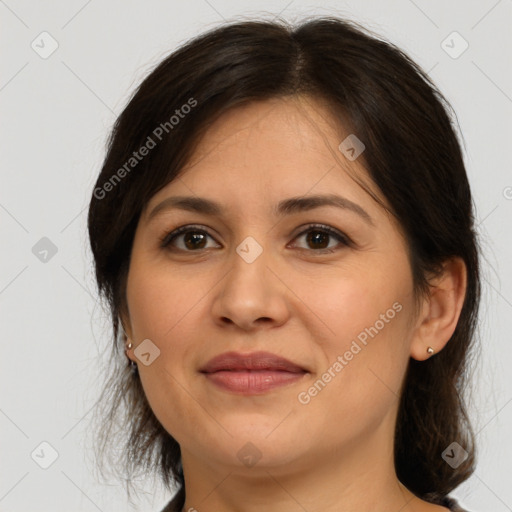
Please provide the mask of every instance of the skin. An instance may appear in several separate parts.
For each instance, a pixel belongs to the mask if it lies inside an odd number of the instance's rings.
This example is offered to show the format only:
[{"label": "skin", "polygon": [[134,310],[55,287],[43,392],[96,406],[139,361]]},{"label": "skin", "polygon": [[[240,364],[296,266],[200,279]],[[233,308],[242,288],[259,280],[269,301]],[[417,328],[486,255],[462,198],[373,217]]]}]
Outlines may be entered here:
[{"label": "skin", "polygon": [[[430,296],[423,300],[418,316],[413,309],[412,276],[405,241],[395,220],[349,176],[358,176],[387,204],[367,175],[360,158],[350,162],[337,147],[350,132],[336,126],[327,107],[313,98],[295,97],[253,103],[230,111],[213,124],[180,176],[152,197],[141,216],[135,235],[126,290],[128,309],[121,319],[133,347],[127,355],[138,364],[141,381],[151,407],[162,425],[180,443],[186,490],[185,511],[323,511],[422,512],[448,510],[416,498],[396,477],[393,459],[393,440],[400,390],[410,357],[427,360],[429,345],[440,353],[455,330],[466,288],[466,269],[461,259],[447,261],[444,274],[433,282]],[[308,369],[302,380],[257,396],[243,396],[217,389],[198,369],[213,357],[229,350],[244,352],[268,350]],[[334,192],[358,204],[372,217],[374,227],[352,212],[329,206],[277,218],[272,215],[272,207],[284,198]],[[308,390],[364,330],[375,324],[396,302],[403,307],[346,365],[308,404],[299,403],[298,394]],[[175,195],[200,196],[218,201],[227,210],[223,217],[170,209],[149,220],[149,212],[165,198]],[[167,249],[159,246],[159,237],[189,223],[209,234],[199,242],[181,235]],[[331,226],[354,241],[349,247],[332,236],[308,243],[308,225],[316,223]],[[161,354],[147,367],[135,356],[134,349],[147,338],[159,348]],[[250,235],[264,251],[250,264],[234,250]],[[258,449],[260,459],[250,468],[236,456],[248,441]],[[337,249],[331,254],[319,254],[325,246]]]}]

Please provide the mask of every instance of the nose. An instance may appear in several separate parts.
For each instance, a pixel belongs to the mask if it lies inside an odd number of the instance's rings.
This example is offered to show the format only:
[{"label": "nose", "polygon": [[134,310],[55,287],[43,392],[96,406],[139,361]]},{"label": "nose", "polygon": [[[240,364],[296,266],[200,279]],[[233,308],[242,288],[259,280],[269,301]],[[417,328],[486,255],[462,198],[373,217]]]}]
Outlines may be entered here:
[{"label": "nose", "polygon": [[229,263],[230,267],[227,273],[215,290],[217,294],[214,298],[212,306],[212,313],[216,323],[226,328],[226,324],[238,327],[247,331],[257,328],[273,328],[281,325],[286,322],[290,314],[288,297],[291,291],[286,287],[284,276],[280,276],[270,251],[264,250],[259,254],[250,252],[255,250],[255,246],[240,244],[238,252],[234,250]]}]

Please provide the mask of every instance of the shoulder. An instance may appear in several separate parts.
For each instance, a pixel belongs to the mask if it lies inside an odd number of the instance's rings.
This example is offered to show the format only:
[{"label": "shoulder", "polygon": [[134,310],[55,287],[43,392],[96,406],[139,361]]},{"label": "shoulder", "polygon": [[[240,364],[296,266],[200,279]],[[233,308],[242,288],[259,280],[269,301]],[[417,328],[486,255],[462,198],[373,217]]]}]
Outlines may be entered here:
[{"label": "shoulder", "polygon": [[174,500],[172,500],[159,512],[181,512]]},{"label": "shoulder", "polygon": [[180,488],[173,498],[169,502],[160,512],[181,512],[182,508],[183,508],[185,499],[184,492],[183,488]]},{"label": "shoulder", "polygon": [[445,507],[450,508],[448,509],[452,512],[469,512],[461,507],[455,499],[448,496],[445,496],[440,504]]},{"label": "shoulder", "polygon": [[[446,507],[452,512],[471,512],[462,508],[455,499],[448,496],[445,496],[439,504],[440,506]],[[181,512],[181,508],[180,503],[182,497],[179,492],[160,512]]]}]

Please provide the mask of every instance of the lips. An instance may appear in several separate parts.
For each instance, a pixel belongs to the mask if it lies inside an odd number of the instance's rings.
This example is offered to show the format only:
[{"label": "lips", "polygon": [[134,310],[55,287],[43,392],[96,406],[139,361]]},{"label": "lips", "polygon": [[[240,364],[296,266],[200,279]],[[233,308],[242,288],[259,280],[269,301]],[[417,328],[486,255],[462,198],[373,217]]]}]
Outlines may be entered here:
[{"label": "lips", "polygon": [[234,352],[228,352],[215,357],[208,362],[200,371],[205,375],[207,381],[223,391],[243,395],[256,395],[263,394],[272,390],[301,381],[308,372],[306,369],[284,358],[268,352],[257,352],[249,354],[241,354]]},{"label": "lips", "polygon": [[204,366],[199,370],[203,373],[214,373],[220,371],[280,371],[294,373],[303,373],[308,370],[284,358],[268,352],[257,352],[246,354],[242,354],[234,352],[227,352],[213,358]]}]

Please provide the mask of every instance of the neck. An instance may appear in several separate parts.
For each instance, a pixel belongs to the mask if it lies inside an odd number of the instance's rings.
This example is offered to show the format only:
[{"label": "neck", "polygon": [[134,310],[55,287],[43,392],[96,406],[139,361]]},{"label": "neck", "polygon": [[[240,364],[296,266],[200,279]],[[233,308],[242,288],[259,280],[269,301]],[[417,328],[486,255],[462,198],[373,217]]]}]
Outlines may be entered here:
[{"label": "neck", "polygon": [[404,512],[420,511],[423,502],[417,498],[399,482],[395,472],[392,442],[386,444],[377,430],[374,436],[350,443],[348,447],[327,447],[323,452],[305,453],[288,463],[262,466],[258,464],[250,468],[235,466],[220,466],[214,461],[205,459],[203,454],[192,453],[182,448],[182,458],[186,492],[186,499],[183,511],[196,511],[206,512],[220,510],[224,512],[244,511],[289,512],[300,510],[311,512],[388,512],[395,509]]}]

